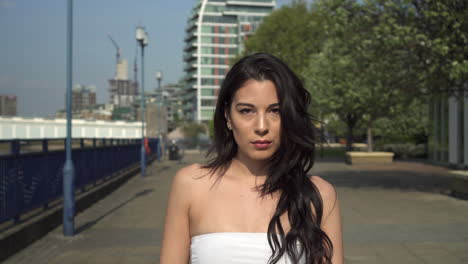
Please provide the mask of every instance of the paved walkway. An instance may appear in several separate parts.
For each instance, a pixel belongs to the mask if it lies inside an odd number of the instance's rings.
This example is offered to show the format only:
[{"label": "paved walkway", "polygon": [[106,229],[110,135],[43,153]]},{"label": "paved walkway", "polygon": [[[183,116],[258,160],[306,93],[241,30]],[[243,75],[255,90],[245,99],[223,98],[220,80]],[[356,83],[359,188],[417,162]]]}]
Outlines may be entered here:
[{"label": "paved walkway", "polygon": [[[312,172],[322,176],[336,185],[339,194],[343,217],[346,263],[393,263],[468,263],[468,201],[460,200],[438,193],[444,191],[447,178],[445,169],[427,165],[399,162],[385,166],[350,166],[340,162],[318,162]],[[165,161],[161,163],[155,163],[150,167],[146,178],[135,177],[119,189],[76,217],[77,234],[74,238],[65,238],[61,235],[62,229],[58,228],[40,240],[8,259],[3,263],[158,263],[165,209],[170,181],[177,169],[183,166],[175,162]],[[192,154],[187,157],[187,163],[203,161],[201,156]]]}]

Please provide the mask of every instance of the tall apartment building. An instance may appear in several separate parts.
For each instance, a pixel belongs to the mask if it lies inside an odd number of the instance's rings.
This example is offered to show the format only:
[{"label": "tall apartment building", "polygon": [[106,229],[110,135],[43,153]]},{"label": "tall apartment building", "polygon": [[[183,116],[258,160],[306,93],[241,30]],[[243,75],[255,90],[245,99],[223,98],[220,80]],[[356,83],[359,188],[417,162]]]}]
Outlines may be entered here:
[{"label": "tall apartment building", "polygon": [[187,85],[183,94],[184,102],[184,118],[191,120],[204,121],[212,119],[220,85],[229,67],[230,61],[242,51],[244,40],[258,28],[264,17],[271,13],[275,6],[275,0],[198,0],[188,20],[185,42],[184,55],[186,78]]},{"label": "tall apartment building", "polygon": [[0,116],[16,116],[17,114],[17,97],[14,95],[0,95]]},{"label": "tall apartment building", "polygon": [[109,103],[116,105],[118,107],[132,107],[138,95],[138,83],[135,81],[129,80],[128,75],[128,64],[126,60],[122,59],[117,63],[116,68],[116,74],[114,78],[109,80],[109,89],[110,99]]},{"label": "tall apartment building", "polygon": [[97,105],[96,104],[96,87],[92,85],[88,86],[78,84],[73,87],[72,92],[72,111],[75,112],[80,111],[91,106]]}]

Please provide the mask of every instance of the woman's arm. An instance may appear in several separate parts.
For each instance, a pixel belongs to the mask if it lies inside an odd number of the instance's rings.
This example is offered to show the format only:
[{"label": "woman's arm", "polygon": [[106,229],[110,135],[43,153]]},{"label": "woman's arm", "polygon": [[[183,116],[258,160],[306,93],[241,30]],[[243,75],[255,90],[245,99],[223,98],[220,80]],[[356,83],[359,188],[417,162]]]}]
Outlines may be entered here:
[{"label": "woman's arm", "polygon": [[333,249],[332,264],[340,264],[344,263],[344,255],[342,235],[342,227],[340,209],[339,202],[335,188],[331,184],[324,180],[319,177],[314,176],[313,179],[314,184],[316,185],[322,197],[324,210],[323,211],[322,225],[321,227],[323,231],[327,234],[331,241],[333,245]]},{"label": "woman's arm", "polygon": [[175,176],[172,183],[166,214],[161,252],[160,253],[160,264],[185,264],[189,263],[190,242],[189,215],[191,189],[190,182],[192,178],[192,174],[194,165],[178,170]]}]

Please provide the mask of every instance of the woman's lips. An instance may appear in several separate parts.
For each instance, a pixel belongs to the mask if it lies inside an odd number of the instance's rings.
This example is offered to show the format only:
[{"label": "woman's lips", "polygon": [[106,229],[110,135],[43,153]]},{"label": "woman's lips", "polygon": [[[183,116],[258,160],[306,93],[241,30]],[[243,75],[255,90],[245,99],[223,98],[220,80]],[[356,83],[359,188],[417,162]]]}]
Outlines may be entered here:
[{"label": "woman's lips", "polygon": [[272,142],[270,141],[255,141],[251,143],[256,147],[254,148],[261,150],[266,149],[270,146]]}]

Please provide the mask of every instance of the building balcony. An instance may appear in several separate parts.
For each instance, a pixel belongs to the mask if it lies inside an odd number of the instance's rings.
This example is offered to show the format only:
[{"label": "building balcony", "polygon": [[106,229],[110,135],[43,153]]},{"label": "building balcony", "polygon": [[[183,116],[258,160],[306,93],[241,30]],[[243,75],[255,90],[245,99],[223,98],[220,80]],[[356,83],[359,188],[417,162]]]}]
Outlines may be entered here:
[{"label": "building balcony", "polygon": [[184,56],[184,61],[188,62],[192,61],[196,59],[196,54],[192,53],[186,53]]},{"label": "building balcony", "polygon": [[196,65],[194,61],[193,63],[191,62],[189,63],[185,63],[184,70],[185,71],[187,72],[191,70],[196,68]]},{"label": "building balcony", "polygon": [[184,47],[184,51],[186,52],[196,49],[197,45],[196,41],[192,41],[187,43],[186,44]]},{"label": "building balcony", "polygon": [[270,14],[269,12],[248,12],[240,10],[231,9],[223,12],[224,15],[229,16],[255,16],[262,17],[266,16]]},{"label": "building balcony", "polygon": [[275,2],[270,0],[259,0],[255,1],[251,0],[229,0],[225,3],[228,5],[234,5],[241,6],[239,5],[246,6],[254,6],[271,7],[275,7]]},{"label": "building balcony", "polygon": [[188,25],[187,25],[185,30],[187,31],[185,32],[190,32],[194,29],[196,28],[197,24],[198,24],[196,20],[189,20]]},{"label": "building balcony", "polygon": [[195,79],[195,75],[192,73],[186,73],[188,74],[184,75],[183,80],[187,82],[189,84],[191,84],[193,82],[194,85],[195,82],[192,81],[196,80]]},{"label": "building balcony", "polygon": [[189,42],[195,39],[196,39],[196,32],[191,32],[193,33],[189,33],[185,36],[184,40],[185,42]]}]

